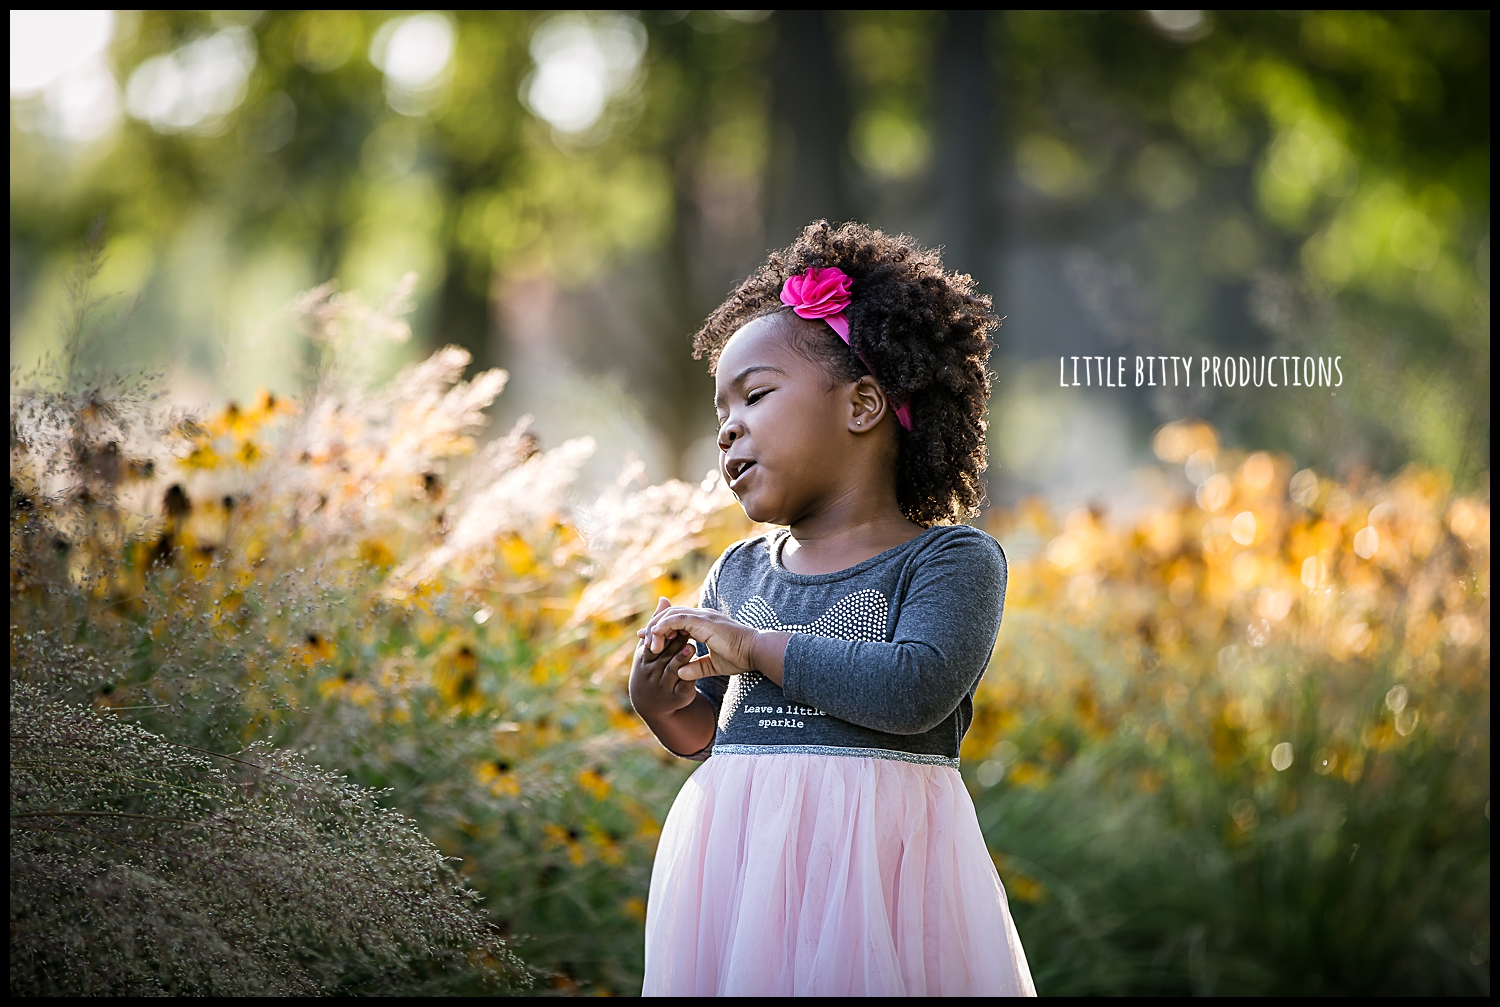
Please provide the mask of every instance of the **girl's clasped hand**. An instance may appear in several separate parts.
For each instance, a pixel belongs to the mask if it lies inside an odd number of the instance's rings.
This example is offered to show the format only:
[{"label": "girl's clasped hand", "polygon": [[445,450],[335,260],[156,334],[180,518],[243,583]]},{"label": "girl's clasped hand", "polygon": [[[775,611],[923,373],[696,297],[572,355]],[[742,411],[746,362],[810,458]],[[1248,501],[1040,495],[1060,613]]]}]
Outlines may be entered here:
[{"label": "girl's clasped hand", "polygon": [[700,641],[707,649],[705,654],[697,656],[695,647],[689,646],[686,651],[689,658],[676,668],[680,679],[689,682],[708,677],[743,674],[753,670],[761,672],[779,683],[779,663],[770,652],[772,647],[758,647],[764,637],[767,644],[784,643],[783,634],[755,630],[715,610],[671,605],[668,599],[661,598],[651,620],[636,634],[642,639],[642,658],[648,660],[654,654],[658,662],[663,655],[677,656],[671,650],[682,640]]},{"label": "girl's clasped hand", "polygon": [[[745,674],[754,668],[780,684],[781,676],[780,659],[788,634],[756,631],[714,610],[671,606],[669,599],[661,598],[649,623],[637,633],[640,640],[634,655],[629,688],[634,707],[647,720],[667,747],[678,754],[690,754],[703,748],[713,736],[715,718],[707,706],[698,700],[695,682],[704,678]],[[693,640],[702,642],[708,651],[699,657]],[[757,644],[762,656],[758,665],[756,658]]]}]

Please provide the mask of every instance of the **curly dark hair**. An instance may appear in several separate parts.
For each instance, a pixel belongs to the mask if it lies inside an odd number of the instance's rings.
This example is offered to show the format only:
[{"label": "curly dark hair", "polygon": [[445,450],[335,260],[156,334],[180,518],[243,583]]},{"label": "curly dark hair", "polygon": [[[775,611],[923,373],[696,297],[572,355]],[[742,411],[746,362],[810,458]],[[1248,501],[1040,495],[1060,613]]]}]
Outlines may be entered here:
[{"label": "curly dark hair", "polygon": [[985,493],[981,475],[987,466],[985,413],[991,385],[986,363],[992,348],[990,333],[998,324],[988,296],[976,294],[971,276],[944,272],[938,251],[921,247],[910,235],[890,235],[856,222],[833,227],[824,219],[807,226],[790,246],[770,254],[764,265],[737,287],[694,336],[694,357],[709,359],[711,373],[724,346],[737,329],[758,317],[786,309],[779,299],[784,280],[813,267],[839,267],[854,281],[848,314],[852,350],[829,329],[815,349],[837,377],[848,381],[870,372],[859,359],[868,361],[891,403],[909,402],[912,430],[898,429],[897,490],[899,507],[907,519],[922,525],[962,521],[975,515]]}]

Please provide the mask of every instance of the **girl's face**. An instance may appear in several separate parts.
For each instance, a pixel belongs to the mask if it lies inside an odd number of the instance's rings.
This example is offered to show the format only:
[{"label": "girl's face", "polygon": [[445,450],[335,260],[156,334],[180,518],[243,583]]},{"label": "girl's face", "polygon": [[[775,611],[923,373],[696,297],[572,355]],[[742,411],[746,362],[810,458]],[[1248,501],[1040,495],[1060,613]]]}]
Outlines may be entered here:
[{"label": "girl's face", "polygon": [[856,430],[879,421],[884,406],[862,417],[859,396],[851,394],[856,384],[835,380],[826,368],[798,351],[792,340],[800,336],[791,327],[810,323],[773,313],[748,323],[727,342],[717,362],[715,403],[719,422],[720,471],[751,520],[789,526],[814,513],[846,484],[849,466],[855,461],[852,443]]}]

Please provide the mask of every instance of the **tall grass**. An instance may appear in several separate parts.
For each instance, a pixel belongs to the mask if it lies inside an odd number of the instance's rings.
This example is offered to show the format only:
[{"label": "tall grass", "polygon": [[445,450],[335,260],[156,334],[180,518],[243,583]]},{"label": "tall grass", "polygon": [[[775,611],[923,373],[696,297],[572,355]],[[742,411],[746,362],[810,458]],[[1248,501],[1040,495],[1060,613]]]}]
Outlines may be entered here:
[{"label": "tall grass", "polygon": [[[322,353],[317,388],[299,403],[268,396],[203,417],[177,416],[72,368],[28,382],[12,377],[11,535],[12,821],[74,821],[102,801],[118,824],[139,811],[212,835],[232,807],[260,809],[233,820],[246,847],[270,840],[244,831],[282,817],[324,837],[322,875],[312,844],[289,844],[282,865],[303,887],[282,892],[265,937],[325,963],[315,977],[270,982],[286,962],[247,951],[238,973],[210,963],[214,913],[165,908],[150,926],[181,931],[186,965],[139,945],[162,989],[173,991],[480,989],[531,975],[547,990],[625,992],[639,988],[643,897],[658,824],[687,769],[654,750],[629,708],[624,687],[636,616],[659,594],[689,596],[713,553],[739,534],[721,486],[643,485],[635,464],[600,499],[582,499],[573,488],[587,441],[542,450],[523,424],[478,448],[486,410],[506,382],[499,370],[461,380],[469,357],[450,347],[379,388],[363,383],[352,351],[366,340],[404,337],[401,294],[377,308],[324,288],[303,297],[294,311]],[[163,768],[146,782],[101,794],[89,787],[141,775],[105,757],[74,779],[67,756],[51,759],[45,800],[14,760],[40,743],[15,725],[35,722],[43,703],[61,704],[101,754],[128,738],[153,749]],[[276,865],[199,877],[195,855],[154,835],[111,847],[110,870],[143,873],[214,905],[234,903],[242,884],[270,888]],[[130,913],[106,888],[83,886],[71,905],[21,933],[42,975],[58,948],[92,946],[101,933],[124,948]],[[45,851],[82,878],[102,853],[73,829],[75,844]],[[426,895],[447,866],[419,855],[426,837],[458,867],[442,907]],[[116,989],[84,966],[55,991]],[[321,913],[344,906],[327,927],[358,936],[358,948],[317,933]],[[421,832],[380,827],[380,808],[400,813]],[[497,935],[519,947],[531,970],[515,973]],[[493,935],[474,916],[466,887],[479,890]],[[392,904],[355,922],[377,894]],[[356,862],[369,865],[367,888],[348,872]],[[12,825],[12,853],[33,839]],[[262,804],[228,801],[242,789]],[[13,871],[13,920],[22,883]],[[272,814],[289,775],[296,784]]]},{"label": "tall grass", "polygon": [[[659,594],[689,600],[712,558],[749,528],[719,483],[644,485],[634,465],[600,498],[581,497],[575,482],[589,442],[540,446],[525,424],[485,441],[485,411],[506,383],[497,370],[463,380],[467,356],[450,347],[380,387],[363,380],[351,351],[367,340],[405,337],[401,295],[376,308],[324,287],[302,298],[295,313],[321,353],[317,387],[296,403],[267,396],[202,417],[179,415],[71,361],[50,376],[11,379],[12,989],[18,992],[472,992],[525,985],[553,994],[638,993],[647,880],[661,819],[690,767],[659,752],[630,710],[624,687],[636,624]],[[1488,496],[1455,496],[1438,471],[1334,482],[1267,455],[1225,451],[1206,427],[1184,423],[1159,433],[1163,466],[1138,520],[1084,511],[1059,518],[1039,503],[989,517],[1013,559],[1009,611],[964,751],[965,770],[1043,993],[1488,991]]]}]

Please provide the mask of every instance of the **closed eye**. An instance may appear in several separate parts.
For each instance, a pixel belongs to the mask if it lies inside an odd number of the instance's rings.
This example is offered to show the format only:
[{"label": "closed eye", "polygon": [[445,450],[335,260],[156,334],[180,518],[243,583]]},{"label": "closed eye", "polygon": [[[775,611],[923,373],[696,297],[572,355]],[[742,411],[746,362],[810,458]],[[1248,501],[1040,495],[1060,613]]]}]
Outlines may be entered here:
[{"label": "closed eye", "polygon": [[753,405],[769,393],[773,389],[757,389],[748,393],[745,400],[747,405]]}]

